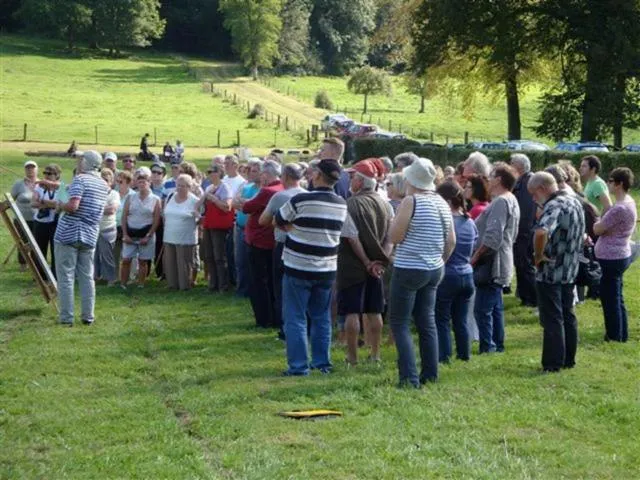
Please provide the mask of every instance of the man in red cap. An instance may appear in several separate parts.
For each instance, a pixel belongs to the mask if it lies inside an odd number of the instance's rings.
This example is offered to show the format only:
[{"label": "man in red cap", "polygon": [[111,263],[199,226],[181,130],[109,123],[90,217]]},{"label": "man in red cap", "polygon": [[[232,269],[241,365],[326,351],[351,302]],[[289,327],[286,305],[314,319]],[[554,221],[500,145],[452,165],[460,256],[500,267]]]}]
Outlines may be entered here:
[{"label": "man in red cap", "polygon": [[358,337],[360,329],[359,318],[362,313],[366,337],[370,343],[371,351],[370,358],[374,361],[380,361],[380,347],[382,328],[382,313],[384,309],[384,293],[380,267],[388,264],[392,246],[387,238],[390,224],[393,214],[391,206],[376,193],[378,171],[374,161],[366,160],[357,163],[348,171],[351,175],[350,188],[352,195],[347,201],[347,210],[357,229],[361,246],[345,240],[341,242],[338,258],[337,288],[338,292],[338,314],[346,316],[347,363],[351,365],[358,364]]}]

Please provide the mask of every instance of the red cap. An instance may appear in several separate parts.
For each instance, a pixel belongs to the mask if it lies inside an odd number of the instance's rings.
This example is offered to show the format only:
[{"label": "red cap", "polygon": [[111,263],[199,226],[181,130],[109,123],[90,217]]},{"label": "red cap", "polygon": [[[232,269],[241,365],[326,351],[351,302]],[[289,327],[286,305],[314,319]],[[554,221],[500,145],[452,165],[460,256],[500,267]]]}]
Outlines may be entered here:
[{"label": "red cap", "polygon": [[376,176],[380,178],[384,176],[387,172],[387,170],[381,158],[374,157],[372,158],[366,159],[366,161],[370,161],[375,167],[377,171],[377,175]]},{"label": "red cap", "polygon": [[352,168],[350,168],[346,171],[350,172],[357,172],[369,178],[377,178],[378,174],[376,166],[368,159],[357,162]]}]

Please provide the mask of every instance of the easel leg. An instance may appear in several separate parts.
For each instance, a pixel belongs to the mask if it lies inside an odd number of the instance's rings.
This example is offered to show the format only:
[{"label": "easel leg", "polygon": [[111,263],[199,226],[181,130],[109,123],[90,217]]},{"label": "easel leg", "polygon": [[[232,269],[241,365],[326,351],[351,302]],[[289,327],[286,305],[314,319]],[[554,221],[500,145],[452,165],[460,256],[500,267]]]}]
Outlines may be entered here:
[{"label": "easel leg", "polygon": [[7,265],[9,263],[10,259],[15,252],[17,248],[15,244],[14,244],[11,249],[9,253],[3,262],[3,265]]}]

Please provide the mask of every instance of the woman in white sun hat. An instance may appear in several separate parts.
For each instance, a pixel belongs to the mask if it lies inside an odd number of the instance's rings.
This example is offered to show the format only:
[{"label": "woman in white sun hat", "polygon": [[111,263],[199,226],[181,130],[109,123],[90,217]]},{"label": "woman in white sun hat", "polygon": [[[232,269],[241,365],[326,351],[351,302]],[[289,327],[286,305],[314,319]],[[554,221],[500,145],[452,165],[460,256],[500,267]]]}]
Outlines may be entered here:
[{"label": "woman in white sun hat", "polygon": [[[406,183],[406,196],[400,204],[390,230],[390,240],[397,245],[393,266],[393,272],[391,280],[389,314],[391,327],[394,335],[398,354],[399,385],[420,388],[422,384],[438,380],[438,343],[435,319],[435,303],[437,287],[443,277],[444,265],[456,245],[450,207],[435,191],[436,170],[430,159],[419,158],[403,170]],[[421,371],[418,375],[409,324],[412,314],[418,331],[421,362]]]}]

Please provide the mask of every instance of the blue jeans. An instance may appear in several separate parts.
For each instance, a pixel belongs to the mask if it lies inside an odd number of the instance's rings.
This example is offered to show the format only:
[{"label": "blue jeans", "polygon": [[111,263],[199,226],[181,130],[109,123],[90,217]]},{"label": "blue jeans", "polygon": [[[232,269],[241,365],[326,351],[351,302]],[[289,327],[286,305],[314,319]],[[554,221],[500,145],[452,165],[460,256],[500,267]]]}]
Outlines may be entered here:
[{"label": "blue jeans", "polygon": [[438,334],[439,362],[448,362],[452,354],[452,345],[450,332],[452,322],[456,344],[456,355],[458,359],[469,360],[471,352],[471,339],[467,320],[470,304],[474,292],[473,273],[463,275],[451,274],[444,277],[437,290],[435,313]]},{"label": "blue jeans", "polygon": [[504,352],[504,310],[502,294],[502,286],[494,284],[487,286],[479,286],[476,290],[476,295],[474,308],[474,312],[479,331],[480,348],[479,353]]},{"label": "blue jeans", "polygon": [[[325,372],[331,369],[330,353],[331,339],[331,300],[333,280],[307,280],[291,276],[285,273],[282,282],[283,313],[288,367],[287,373],[294,375],[305,375],[309,374],[309,368],[318,369]],[[307,314],[310,318],[311,364],[308,361]]]},{"label": "blue jeans", "polygon": [[[435,307],[437,287],[443,276],[443,267],[432,271],[394,267],[391,280],[389,311],[390,324],[394,335],[398,357],[399,380],[401,385],[410,384],[417,387],[421,383],[437,380],[438,372],[438,341],[435,320]],[[419,377],[417,371],[412,336],[410,330],[410,321],[412,314],[418,332],[421,363],[421,371]]]},{"label": "blue jeans", "polygon": [[604,315],[605,329],[605,339],[611,341],[626,342],[628,339],[628,326],[627,313],[624,301],[623,292],[623,275],[630,264],[630,258],[610,260],[598,259],[602,270],[602,276],[600,284],[600,297]]},{"label": "blue jeans", "polygon": [[249,246],[245,242],[244,227],[240,227],[236,225],[234,228],[235,236],[234,242],[235,252],[234,258],[235,262],[236,282],[236,295],[248,298],[250,289],[250,281],[248,257]]},{"label": "blue jeans", "polygon": [[94,319],[95,293],[95,285],[93,277],[94,271],[94,252],[95,248],[78,242],[70,245],[54,242],[56,261],[56,269],[58,289],[59,313],[59,322],[63,324],[73,324],[74,318],[74,285],[76,278],[80,289],[81,301],[81,320],[85,323],[92,323]]}]

